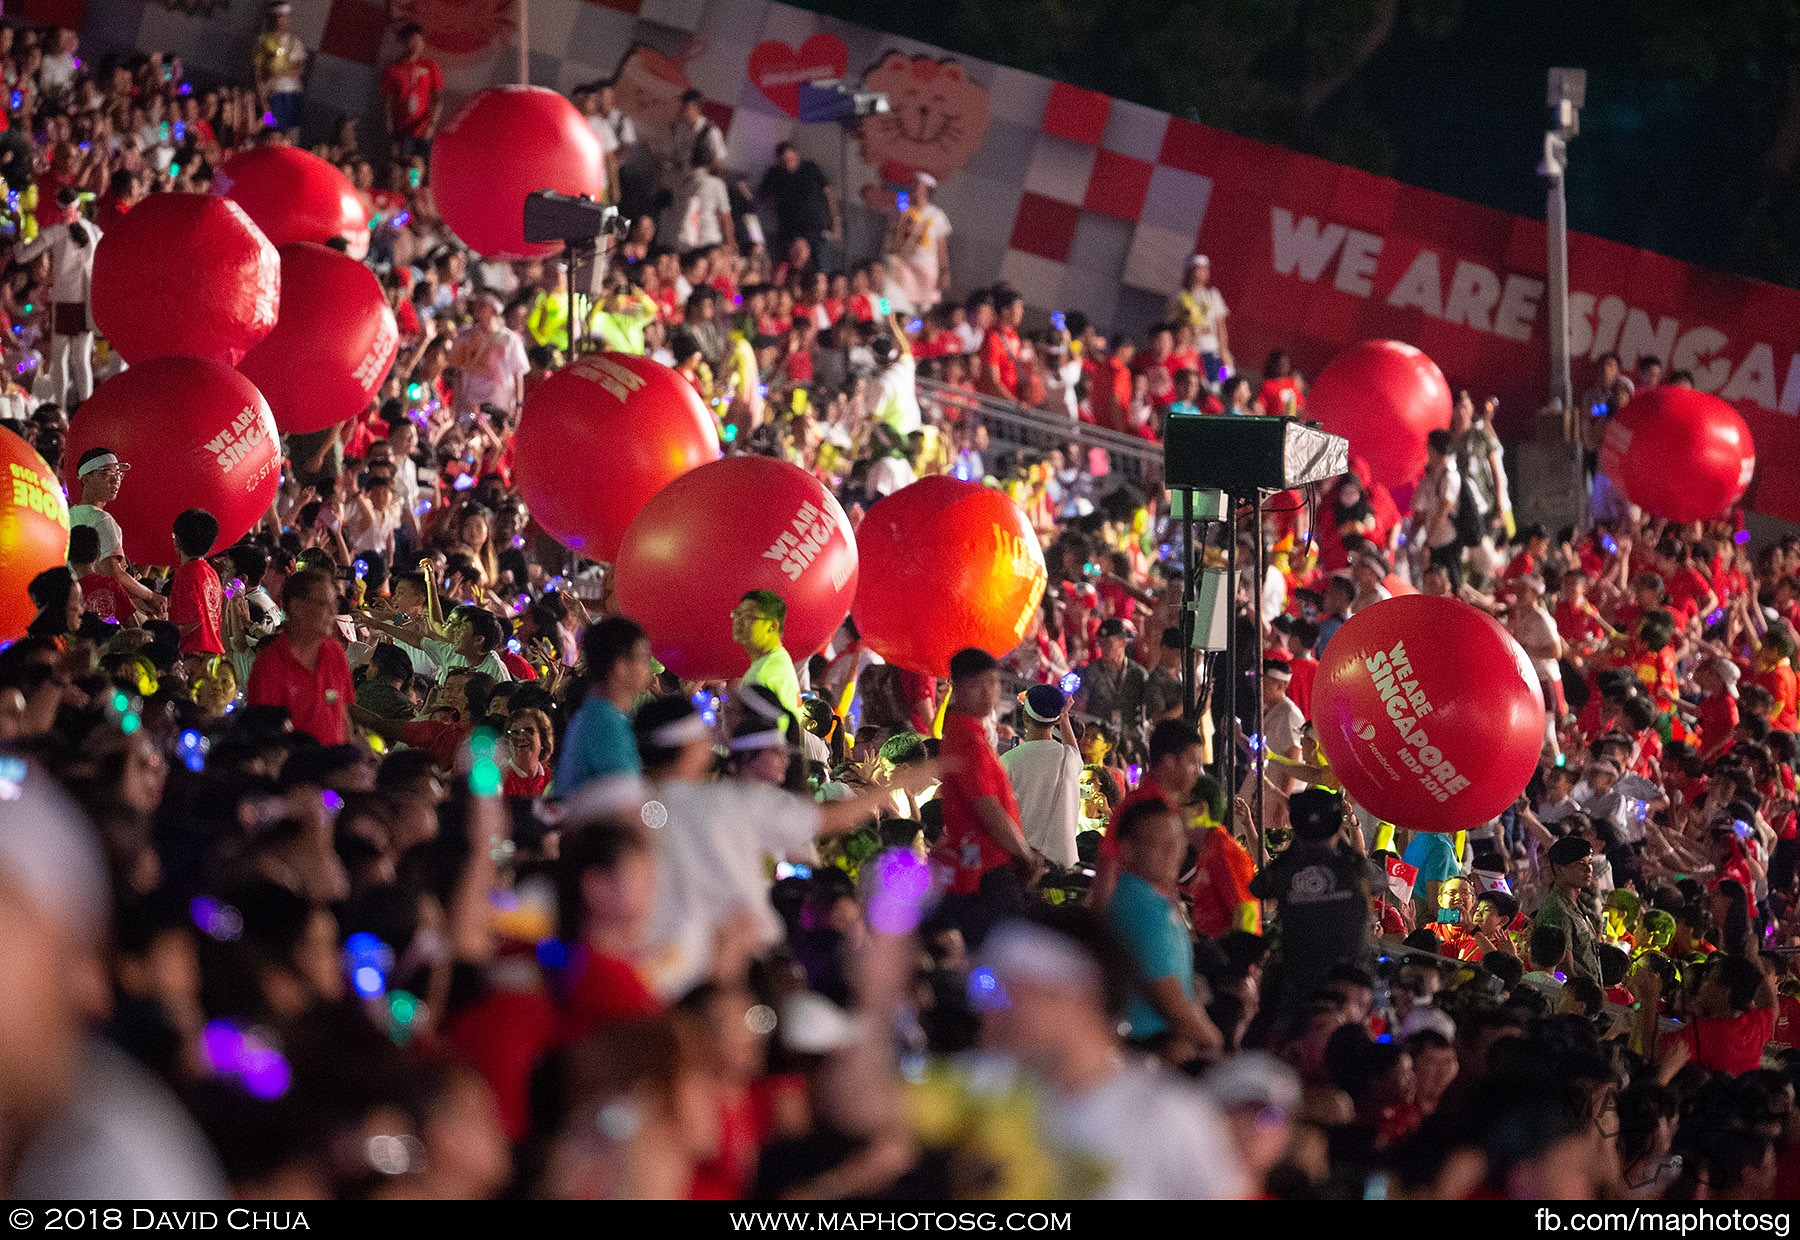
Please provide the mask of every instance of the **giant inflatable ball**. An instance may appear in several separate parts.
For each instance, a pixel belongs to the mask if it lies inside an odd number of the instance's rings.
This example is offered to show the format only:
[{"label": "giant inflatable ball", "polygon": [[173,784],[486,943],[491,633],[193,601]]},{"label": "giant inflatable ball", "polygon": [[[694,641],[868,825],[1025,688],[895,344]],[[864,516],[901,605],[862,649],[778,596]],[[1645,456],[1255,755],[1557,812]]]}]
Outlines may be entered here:
[{"label": "giant inflatable ball", "polygon": [[857,530],[862,578],[852,615],[865,641],[885,659],[905,669],[947,677],[951,656],[965,647],[979,647],[999,658],[1019,645],[1047,586],[1047,571],[1038,538],[1022,510],[1008,496],[992,488],[942,475],[924,478],[876,502]]},{"label": "giant inflatable ball", "polygon": [[1663,384],[1629,401],[1607,426],[1599,462],[1602,470],[1622,488],[1627,498],[1652,516],[1685,523],[1720,516],[1742,496],[1754,475],[1756,460],[1751,433],[1743,417],[1724,399],[1687,387]]},{"label": "giant inflatable ball", "polygon": [[278,316],[280,268],[278,252],[236,202],[221,196],[158,192],[138,203],[102,237],[95,251],[91,287],[91,311],[95,325],[119,355],[132,365],[154,358],[176,356],[207,358],[233,367],[274,328]]},{"label": "giant inflatable ball", "polygon": [[176,562],[171,532],[176,515],[193,506],[210,512],[221,524],[216,550],[240,540],[272,506],[279,484],[282,458],[276,425],[268,404],[247,378],[229,367],[209,359],[170,357],[137,364],[102,384],[72,417],[65,444],[64,471],[76,503],[81,502],[76,463],[85,451],[98,447],[110,450],[129,466],[119,497],[106,507],[123,529],[125,556],[138,565],[169,565]]},{"label": "giant inflatable ball", "polygon": [[368,267],[326,246],[302,241],[280,247],[282,298],[276,326],[239,364],[239,369],[263,393],[283,433],[319,431],[355,417],[367,407],[387,377],[398,351],[398,326],[377,278]]},{"label": "giant inflatable ball", "polygon": [[5,467],[5,481],[0,484],[0,640],[12,641],[22,636],[37,612],[26,593],[31,580],[41,573],[66,563],[70,522],[61,486],[49,465],[23,438],[9,431],[0,431],[0,461]]},{"label": "giant inflatable ball", "polygon": [[274,145],[253,148],[230,157],[217,169],[210,184],[211,193],[225,195],[238,203],[277,249],[298,241],[325,243],[341,237],[351,258],[362,259],[369,247],[369,216],[353,184],[334,164],[299,147]]},{"label": "giant inflatable ball", "polygon": [[1452,415],[1452,393],[1440,369],[1421,350],[1399,341],[1379,340],[1357,344],[1337,354],[1317,377],[1307,395],[1307,410],[1327,431],[1348,438],[1352,452],[1367,459],[1374,479],[1391,488],[1416,483],[1427,465],[1426,438],[1431,430],[1449,428]]},{"label": "giant inflatable ball", "polygon": [[842,623],[858,590],[858,547],[845,514],[834,497],[808,472],[785,461],[761,456],[737,456],[705,464],[676,478],[651,498],[627,528],[616,562],[615,598],[621,612],[645,627],[657,658],[684,679],[736,678],[749,668],[750,656],[732,640],[731,613],[746,592],[765,588],[781,596],[787,609],[783,644],[798,665],[823,648]]},{"label": "giant inflatable ball", "polygon": [[438,213],[464,243],[486,257],[528,258],[549,256],[562,248],[561,242],[531,243],[524,240],[523,214],[526,197],[541,190],[598,198],[604,186],[604,169],[598,140],[579,111],[560,94],[540,87],[509,85],[488,89],[471,98],[440,130],[432,146],[430,168],[431,193]]},{"label": "giant inflatable ball", "polygon": [[585,355],[535,387],[524,404],[515,438],[515,472],[518,486],[538,524],[565,546],[597,561],[614,561],[627,527],[654,495],[680,475],[720,457],[715,421],[691,384],[677,372],[644,356],[604,353]]},{"label": "giant inflatable ball", "polygon": [[1376,817],[1413,831],[1453,832],[1483,825],[1509,807],[1524,790],[1537,768],[1544,737],[1546,711],[1537,677],[1523,649],[1494,619],[1460,600],[1420,594],[1385,600],[1356,613],[1332,636],[1323,655],[1312,696],[1312,715],[1322,748],[1346,792]]}]

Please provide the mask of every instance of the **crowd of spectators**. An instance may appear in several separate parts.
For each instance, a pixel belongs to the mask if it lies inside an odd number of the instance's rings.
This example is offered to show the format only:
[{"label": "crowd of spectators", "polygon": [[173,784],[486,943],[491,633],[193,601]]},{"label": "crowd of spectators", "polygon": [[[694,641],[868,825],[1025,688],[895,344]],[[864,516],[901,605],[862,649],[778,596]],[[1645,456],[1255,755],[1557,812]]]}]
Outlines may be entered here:
[{"label": "crowd of spectators", "polygon": [[[380,151],[348,120],[314,150],[344,167],[375,221],[369,255],[401,323],[402,352],[377,401],[342,427],[286,437],[281,497],[258,529],[215,555],[216,519],[183,511],[168,569],[129,564],[109,505],[128,487],[177,485],[157,465],[94,448],[74,468],[69,564],[31,583],[37,618],[0,664],[0,1182],[13,1196],[774,1198],[1119,1197],[1763,1198],[1800,1190],[1800,983],[1792,977],[1800,538],[1752,551],[1731,520],[1672,527],[1603,497],[1581,529],[1515,528],[1502,445],[1466,392],[1412,495],[1397,497],[1362,468],[1230,529],[1243,551],[1234,614],[1263,661],[1207,660],[1208,696],[1184,722],[1180,578],[1164,494],[1075,443],[1039,452],[990,442],[978,416],[919,377],[1155,441],[1169,416],[1303,412],[1306,386],[1279,352],[1254,380],[1238,368],[1208,259],[1191,259],[1163,324],[1110,337],[1071,306],[1026,337],[1020,297],[1002,286],[950,299],[949,228],[926,176],[885,198],[882,254],[844,264],[844,205],[819,169],[785,147],[757,187],[723,176],[723,144],[692,98],[667,142],[642,144],[602,82],[576,94],[606,148],[610,191],[632,221],[596,298],[569,298],[566,267],[471,256],[434,216],[425,156],[443,108],[441,75],[402,28]],[[823,652],[795,661],[781,647],[785,600],[756,590],[720,621],[755,662],[739,683],[682,683],[653,659],[654,637],[615,607],[605,567],[577,561],[539,532],[511,477],[511,438],[533,387],[583,342],[664,360],[711,403],[727,450],[781,456],[817,474],[852,514],[922,475],[948,473],[1008,489],[1041,535],[1051,583],[1017,651],[958,653],[947,684],[885,664],[847,622]],[[72,32],[0,27],[9,121],[0,145],[17,243],[0,292],[10,432],[58,464],[71,408],[118,366],[100,342],[50,349],[75,229],[100,229],[150,192],[199,191],[230,151],[299,137],[305,54],[276,5],[248,86],[199,86],[158,55],[83,63]],[[1530,655],[1551,707],[1539,770],[1511,810],[1465,835],[1378,821],[1339,794],[1306,717],[1320,656],[1341,624],[1403,583],[1498,615]],[[1226,789],[1216,777],[1228,747],[1266,756],[1266,775]],[[1596,380],[1602,417],[1630,395],[1614,364]],[[1235,720],[1216,687],[1242,679]]]}]

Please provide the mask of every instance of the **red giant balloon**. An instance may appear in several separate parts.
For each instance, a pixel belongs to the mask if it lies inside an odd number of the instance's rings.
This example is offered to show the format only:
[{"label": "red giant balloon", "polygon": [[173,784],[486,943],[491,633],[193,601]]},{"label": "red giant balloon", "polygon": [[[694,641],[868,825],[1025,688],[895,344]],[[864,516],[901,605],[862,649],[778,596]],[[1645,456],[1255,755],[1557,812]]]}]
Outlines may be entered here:
[{"label": "red giant balloon", "polygon": [[784,645],[798,664],[822,648],[842,623],[858,590],[858,548],[843,508],[811,474],[785,461],[759,456],[737,456],[703,465],[671,481],[642,508],[627,530],[616,563],[616,599],[621,612],[646,627],[657,658],[684,679],[708,679],[740,676],[749,666],[749,655],[732,641],[730,613],[747,591],[764,588],[780,594],[787,606]]},{"label": "red giant balloon", "polygon": [[218,519],[221,529],[215,549],[235,543],[269,510],[279,486],[281,459],[277,428],[267,403],[249,380],[231,368],[207,359],[169,357],[135,365],[101,385],[72,418],[65,445],[64,476],[75,486],[77,460],[89,448],[105,447],[134,467],[125,476],[121,494],[106,507],[122,527],[126,557],[139,565],[173,564],[172,528],[175,517],[186,508],[201,507]]},{"label": "red giant balloon", "polygon": [[283,433],[319,431],[361,414],[388,375],[398,348],[398,329],[377,277],[364,265],[323,245],[297,241],[280,248],[282,301],[275,329],[241,361],[240,370],[266,398]]},{"label": "red giant balloon", "polygon": [[157,193],[137,204],[97,244],[90,287],[93,321],[118,354],[133,365],[159,356],[204,357],[232,366],[272,330],[277,318],[280,270],[278,253],[239,205],[230,199],[200,194]]},{"label": "red giant balloon", "polygon": [[27,595],[27,586],[36,575],[65,564],[70,524],[62,488],[47,462],[26,442],[11,431],[0,431],[0,463],[6,464],[7,485],[0,492],[0,641],[20,638],[37,612]]},{"label": "red giant balloon", "polygon": [[1453,396],[1440,369],[1421,350],[1397,341],[1379,340],[1360,343],[1338,353],[1317,377],[1307,394],[1307,409],[1328,431],[1348,438],[1352,452],[1367,458],[1375,480],[1391,487],[1417,482],[1427,463],[1425,440],[1429,431],[1450,426]]},{"label": "red giant balloon", "polygon": [[1719,516],[1742,496],[1755,471],[1755,450],[1750,431],[1743,417],[1724,399],[1683,386],[1662,385],[1628,402],[1606,429],[1600,460],[1601,469],[1621,486],[1627,498],[1653,516],[1679,522],[1691,522]]},{"label": "red giant balloon", "polygon": [[211,179],[211,191],[236,201],[278,249],[296,241],[324,243],[340,236],[349,246],[350,256],[359,259],[366,255],[369,243],[368,213],[350,180],[333,164],[296,146],[266,146],[249,149],[226,160]]},{"label": "red giant balloon", "polygon": [[[515,440],[515,465],[519,488],[539,524],[562,544],[600,561],[613,561],[631,521],[652,497],[675,478],[720,456],[714,421],[692,385],[675,371],[643,356],[607,353],[586,355],[537,386],[525,402]],[[595,472],[602,461],[605,475],[602,485]]]},{"label": "red giant balloon", "polygon": [[1544,736],[1545,706],[1532,664],[1519,644],[1491,617],[1456,599],[1418,594],[1385,600],[1358,612],[1329,639],[1313,691],[1312,712],[1322,747],[1345,790],[1371,814],[1411,831],[1453,832],[1479,826],[1503,812],[1525,788],[1537,766]]},{"label": "red giant balloon", "polygon": [[547,189],[570,195],[599,197],[605,176],[598,140],[578,110],[564,96],[540,87],[507,84],[484,91],[471,98],[440,130],[430,152],[431,193],[440,216],[468,247],[488,257],[530,258],[550,255],[561,249],[561,243],[526,243],[523,233],[523,207],[528,194]]},{"label": "red giant balloon", "polygon": [[964,647],[979,647],[999,657],[1018,646],[1044,593],[1048,575],[1038,538],[1020,507],[999,490],[941,475],[926,477],[873,504],[857,531],[863,578],[852,615],[867,643],[887,660],[908,669],[947,677],[951,656]]}]

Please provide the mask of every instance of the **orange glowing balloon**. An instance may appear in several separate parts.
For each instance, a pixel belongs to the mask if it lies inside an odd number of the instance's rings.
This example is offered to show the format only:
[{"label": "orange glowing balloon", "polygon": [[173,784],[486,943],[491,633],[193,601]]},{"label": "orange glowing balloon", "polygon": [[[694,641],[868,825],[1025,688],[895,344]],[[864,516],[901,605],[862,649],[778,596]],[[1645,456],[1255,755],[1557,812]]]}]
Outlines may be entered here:
[{"label": "orange glowing balloon", "polygon": [[19,435],[0,429],[0,459],[5,463],[8,486],[0,497],[0,639],[11,641],[21,637],[37,612],[26,593],[29,584],[38,574],[65,564],[70,524],[67,504],[60,484],[46,461]]}]

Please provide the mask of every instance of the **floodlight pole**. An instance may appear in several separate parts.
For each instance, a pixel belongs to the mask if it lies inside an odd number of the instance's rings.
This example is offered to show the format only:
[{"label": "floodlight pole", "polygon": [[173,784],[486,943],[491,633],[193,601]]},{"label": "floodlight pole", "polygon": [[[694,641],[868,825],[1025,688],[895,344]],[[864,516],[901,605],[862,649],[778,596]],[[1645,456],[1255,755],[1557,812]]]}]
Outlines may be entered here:
[{"label": "floodlight pole", "polygon": [[1565,180],[1568,141],[1578,133],[1579,112],[1585,101],[1586,70],[1551,68],[1548,75],[1547,103],[1553,114],[1553,127],[1544,134],[1543,159],[1538,170],[1548,183],[1546,212],[1548,300],[1550,356],[1549,394],[1551,404],[1562,411],[1565,436],[1573,434],[1572,410],[1574,405],[1569,348],[1567,214]]}]

